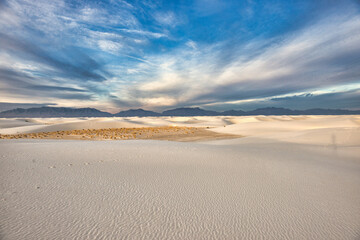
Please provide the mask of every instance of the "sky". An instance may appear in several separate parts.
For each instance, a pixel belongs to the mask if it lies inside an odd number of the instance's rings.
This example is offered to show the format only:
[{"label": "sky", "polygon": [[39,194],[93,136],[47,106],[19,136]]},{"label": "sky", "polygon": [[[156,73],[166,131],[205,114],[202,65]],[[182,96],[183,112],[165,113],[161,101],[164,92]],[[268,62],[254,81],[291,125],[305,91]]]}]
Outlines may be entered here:
[{"label": "sky", "polygon": [[205,109],[222,111],[233,109],[251,110],[262,107],[284,107],[294,109],[325,108],[360,109],[360,0],[226,0],[140,1],[110,0],[106,1],[46,0],[0,0],[0,111],[17,107],[51,106],[68,107],[92,107],[113,113],[123,110],[138,108],[159,111],[180,107],[200,107]]}]

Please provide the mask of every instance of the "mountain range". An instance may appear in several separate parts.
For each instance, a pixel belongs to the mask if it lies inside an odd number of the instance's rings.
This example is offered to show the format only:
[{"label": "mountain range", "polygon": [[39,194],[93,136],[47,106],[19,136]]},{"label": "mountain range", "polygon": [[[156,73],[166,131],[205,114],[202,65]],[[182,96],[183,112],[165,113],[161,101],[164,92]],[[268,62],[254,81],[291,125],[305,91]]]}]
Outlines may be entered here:
[{"label": "mountain range", "polygon": [[34,118],[39,117],[39,118],[44,117],[132,117],[137,116],[137,117],[160,116],[240,116],[263,115],[356,115],[360,114],[360,110],[327,109],[323,109],[293,110],[285,108],[277,108],[273,107],[265,108],[260,108],[252,111],[232,110],[220,112],[205,110],[197,107],[195,108],[178,108],[165,111],[161,113],[139,109],[132,109],[113,114],[103,112],[93,108],[75,108],[53,107],[41,107],[39,108],[27,108],[29,109],[18,108],[11,110],[0,112],[0,118],[32,117]]},{"label": "mountain range", "polygon": [[54,107],[41,107],[39,108],[27,108],[29,109],[17,108],[12,110],[4,111],[0,113],[0,117],[4,118],[23,117],[35,117],[33,118],[40,117],[109,117],[113,116],[111,113],[103,112],[93,108],[76,108]]}]

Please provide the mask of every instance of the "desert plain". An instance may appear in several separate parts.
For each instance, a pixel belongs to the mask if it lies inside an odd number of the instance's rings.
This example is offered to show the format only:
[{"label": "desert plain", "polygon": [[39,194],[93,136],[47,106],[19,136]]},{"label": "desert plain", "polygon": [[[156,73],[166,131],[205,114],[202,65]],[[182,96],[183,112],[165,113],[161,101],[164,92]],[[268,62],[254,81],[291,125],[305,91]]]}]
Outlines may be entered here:
[{"label": "desert plain", "polygon": [[360,115],[342,116],[259,116],[171,117],[87,118],[26,118],[0,119],[0,239],[360,239]]}]

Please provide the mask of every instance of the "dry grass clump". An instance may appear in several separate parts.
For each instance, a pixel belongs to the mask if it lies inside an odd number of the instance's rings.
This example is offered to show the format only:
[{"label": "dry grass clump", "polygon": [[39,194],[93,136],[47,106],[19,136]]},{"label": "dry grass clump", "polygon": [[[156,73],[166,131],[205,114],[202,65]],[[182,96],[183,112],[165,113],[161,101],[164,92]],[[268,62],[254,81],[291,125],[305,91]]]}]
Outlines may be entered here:
[{"label": "dry grass clump", "polygon": [[93,140],[118,140],[141,139],[159,139],[171,136],[195,134],[198,129],[199,128],[189,127],[165,126],[163,127],[155,127],[133,128],[117,128],[95,129],[91,129],[71,130],[65,131],[43,132],[37,133],[15,134],[10,134],[0,135],[0,139],[70,139]]}]

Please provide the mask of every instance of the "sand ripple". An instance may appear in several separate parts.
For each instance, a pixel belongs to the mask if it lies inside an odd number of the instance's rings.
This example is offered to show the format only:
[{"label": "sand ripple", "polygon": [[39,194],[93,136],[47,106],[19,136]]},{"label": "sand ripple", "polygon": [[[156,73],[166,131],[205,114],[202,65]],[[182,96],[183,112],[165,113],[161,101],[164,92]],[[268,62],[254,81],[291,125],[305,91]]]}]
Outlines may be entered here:
[{"label": "sand ripple", "polygon": [[358,159],[353,159],[333,154],[332,149],[314,148],[294,144],[273,142],[230,145],[215,145],[151,141],[102,141],[2,140],[0,144],[1,153],[0,157],[1,171],[0,177],[1,195],[0,222],[2,239],[355,239],[359,237],[360,221],[360,167]]}]

